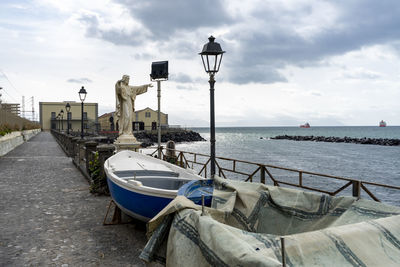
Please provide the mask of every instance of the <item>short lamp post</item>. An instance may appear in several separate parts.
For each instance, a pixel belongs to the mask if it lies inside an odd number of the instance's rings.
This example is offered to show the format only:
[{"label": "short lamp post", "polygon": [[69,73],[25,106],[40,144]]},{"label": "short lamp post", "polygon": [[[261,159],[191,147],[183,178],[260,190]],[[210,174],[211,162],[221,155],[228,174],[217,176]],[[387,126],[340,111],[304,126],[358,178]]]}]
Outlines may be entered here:
[{"label": "short lamp post", "polygon": [[222,55],[226,52],[221,49],[220,43],[215,42],[215,37],[211,36],[208,38],[209,42],[203,46],[203,50],[200,53],[205,71],[209,74],[210,78],[209,80],[210,88],[210,148],[211,156],[210,160],[211,166],[211,177],[213,178],[215,175],[215,141],[216,143],[215,134],[215,125],[214,92],[214,87],[215,81],[214,76],[219,70],[222,59]]},{"label": "short lamp post", "polygon": [[84,137],[84,121],[83,123],[84,117],[84,101],[86,97],[87,93],[84,87],[85,86],[82,86],[79,92],[78,91],[81,102],[81,139],[85,138]]},{"label": "short lamp post", "polygon": [[59,122],[60,118],[60,114],[58,114],[56,118],[57,127],[56,128],[59,132],[60,129],[60,123]]},{"label": "short lamp post", "polygon": [[61,116],[61,129],[63,132],[63,116],[64,112],[62,108],[60,112]]},{"label": "short lamp post", "polygon": [[69,132],[70,128],[69,125],[70,125],[69,121],[70,119],[70,111],[71,107],[69,103],[67,103],[65,107],[67,114],[67,133],[69,136]]}]

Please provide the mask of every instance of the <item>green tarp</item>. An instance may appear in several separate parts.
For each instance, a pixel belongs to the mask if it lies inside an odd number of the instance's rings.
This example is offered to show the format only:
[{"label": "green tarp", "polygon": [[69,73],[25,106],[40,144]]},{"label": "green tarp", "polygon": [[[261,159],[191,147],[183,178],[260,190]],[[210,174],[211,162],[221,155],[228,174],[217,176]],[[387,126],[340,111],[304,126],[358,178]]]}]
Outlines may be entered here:
[{"label": "green tarp", "polygon": [[149,240],[141,255],[142,259],[148,262],[154,261],[165,262],[167,266],[282,266],[281,236],[285,241],[285,259],[287,266],[400,266],[400,208],[372,201],[350,197],[334,197],[297,190],[254,183],[249,183],[227,180],[215,177],[212,207],[205,209],[205,214],[201,216],[201,206],[196,205],[185,197],[179,196],[148,223]]}]

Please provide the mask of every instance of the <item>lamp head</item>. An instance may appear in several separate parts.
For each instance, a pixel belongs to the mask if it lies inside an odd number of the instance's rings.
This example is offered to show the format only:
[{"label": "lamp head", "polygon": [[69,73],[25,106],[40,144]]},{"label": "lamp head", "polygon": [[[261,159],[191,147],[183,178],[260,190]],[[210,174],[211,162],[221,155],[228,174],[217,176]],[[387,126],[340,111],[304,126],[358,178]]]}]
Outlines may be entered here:
[{"label": "lamp head", "polygon": [[226,53],[222,49],[220,44],[216,42],[215,41],[215,37],[211,36],[208,38],[209,42],[203,46],[203,50],[198,54],[201,55],[203,64],[205,71],[211,75],[217,73],[219,70],[222,59],[223,53]]},{"label": "lamp head", "polygon": [[84,101],[86,97],[87,92],[86,91],[84,87],[83,85],[78,93],[79,93],[79,95],[81,102],[85,102]]}]

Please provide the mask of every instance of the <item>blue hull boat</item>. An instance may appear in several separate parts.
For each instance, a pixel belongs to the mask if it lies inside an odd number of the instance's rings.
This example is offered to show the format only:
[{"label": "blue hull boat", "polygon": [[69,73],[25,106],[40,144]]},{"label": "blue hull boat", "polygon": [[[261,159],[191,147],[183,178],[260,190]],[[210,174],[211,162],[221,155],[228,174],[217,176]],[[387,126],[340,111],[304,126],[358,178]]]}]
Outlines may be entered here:
[{"label": "blue hull boat", "polygon": [[190,181],[204,179],[189,169],[184,169],[169,163],[146,155],[131,151],[121,151],[108,159],[104,165],[105,172],[107,176],[107,180],[111,195],[118,207],[125,213],[133,217],[146,222],[156,215],[171,201],[176,197],[179,188]]}]

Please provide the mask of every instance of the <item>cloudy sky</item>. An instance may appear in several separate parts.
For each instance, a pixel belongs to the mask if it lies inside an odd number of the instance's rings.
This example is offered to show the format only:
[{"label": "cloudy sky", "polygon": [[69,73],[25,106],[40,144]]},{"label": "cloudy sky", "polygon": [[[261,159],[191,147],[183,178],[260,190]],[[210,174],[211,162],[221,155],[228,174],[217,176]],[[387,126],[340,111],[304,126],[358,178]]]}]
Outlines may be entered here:
[{"label": "cloudy sky", "polygon": [[[344,0],[326,1],[296,0],[291,1],[189,0],[84,0],[34,0],[28,1],[0,0],[0,84],[3,102],[20,102],[25,95],[27,109],[32,109],[28,99],[33,96],[36,110],[40,101],[79,101],[77,90],[83,85],[88,91],[87,101],[99,103],[99,115],[115,109],[114,84],[124,74],[131,75],[131,85],[150,83],[149,75],[152,61],[169,60],[170,80],[162,83],[162,111],[169,114],[169,123],[184,126],[207,126],[209,122],[209,90],[208,79],[198,54],[210,35],[214,35],[225,51],[220,71],[216,77],[216,126],[297,126],[308,121],[312,126],[347,125],[377,125],[382,118],[390,125],[400,125],[400,2],[396,0]],[[136,109],[148,107],[157,109],[156,86],[147,93],[136,98]]]}]

